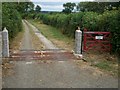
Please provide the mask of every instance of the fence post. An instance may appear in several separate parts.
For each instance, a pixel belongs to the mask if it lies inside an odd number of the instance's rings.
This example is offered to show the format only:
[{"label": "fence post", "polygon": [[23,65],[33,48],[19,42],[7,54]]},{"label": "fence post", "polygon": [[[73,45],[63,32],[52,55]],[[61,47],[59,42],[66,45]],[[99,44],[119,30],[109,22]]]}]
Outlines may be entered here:
[{"label": "fence post", "polygon": [[82,32],[79,27],[78,30],[75,31],[75,54],[81,55],[82,53]]},{"label": "fence post", "polygon": [[9,57],[9,44],[8,31],[5,27],[2,33],[2,42],[3,40],[2,49],[2,56],[5,57]]}]

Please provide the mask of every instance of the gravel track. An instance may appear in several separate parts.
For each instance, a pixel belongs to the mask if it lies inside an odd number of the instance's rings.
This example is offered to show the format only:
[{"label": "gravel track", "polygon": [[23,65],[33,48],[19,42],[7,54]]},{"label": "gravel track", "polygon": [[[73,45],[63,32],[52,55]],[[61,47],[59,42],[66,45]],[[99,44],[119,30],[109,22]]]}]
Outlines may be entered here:
[{"label": "gravel track", "polygon": [[34,32],[38,37],[43,44],[44,44],[46,49],[58,49],[58,47],[57,47],[49,40],[43,35],[41,33],[38,29],[27,21],[25,20],[26,23],[32,28]]}]

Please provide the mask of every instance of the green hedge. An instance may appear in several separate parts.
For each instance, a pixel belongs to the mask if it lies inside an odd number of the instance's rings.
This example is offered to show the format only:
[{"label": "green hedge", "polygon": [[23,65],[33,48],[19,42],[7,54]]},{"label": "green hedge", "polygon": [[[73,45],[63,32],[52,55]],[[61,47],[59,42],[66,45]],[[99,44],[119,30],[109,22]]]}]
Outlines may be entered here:
[{"label": "green hedge", "polygon": [[20,15],[18,11],[16,10],[15,5],[13,2],[12,4],[8,2],[4,2],[6,3],[2,3],[2,31],[5,26],[9,32],[9,36],[10,40],[16,36],[18,32],[20,32],[22,29],[22,20]]},{"label": "green hedge", "polygon": [[62,33],[67,35],[71,37],[74,37],[75,30],[77,26],[80,26],[82,31],[85,28],[89,29],[89,31],[110,31],[112,33],[112,37],[111,41],[113,48],[112,52],[116,52],[120,51],[120,24],[119,26],[120,20],[120,11],[118,10],[115,10],[111,11],[105,11],[104,13],[100,14],[99,14],[95,12],[82,12],[70,14],[66,14],[60,13],[62,14],[43,14],[33,15],[37,18],[35,19],[42,20],[43,22],[43,23],[54,26],[55,27],[60,28],[60,29]]}]

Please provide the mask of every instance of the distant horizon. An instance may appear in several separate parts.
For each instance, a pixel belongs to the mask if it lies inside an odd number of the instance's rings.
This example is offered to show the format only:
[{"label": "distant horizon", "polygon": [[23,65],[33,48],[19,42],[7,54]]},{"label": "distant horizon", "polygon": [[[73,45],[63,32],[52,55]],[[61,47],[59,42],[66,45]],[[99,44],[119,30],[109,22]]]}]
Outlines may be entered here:
[{"label": "distant horizon", "polygon": [[78,4],[79,2],[86,1],[95,1],[93,0],[39,0],[41,1],[37,0],[32,0],[33,4],[34,2],[35,8],[38,4],[41,8],[41,11],[47,11],[60,12],[64,9],[63,4],[69,2],[70,2]]},{"label": "distant horizon", "polygon": [[[38,4],[41,8],[41,11],[55,11],[60,12],[65,8],[63,6],[64,2],[33,2],[35,6],[35,8]],[[73,2],[77,4],[80,2]]]}]

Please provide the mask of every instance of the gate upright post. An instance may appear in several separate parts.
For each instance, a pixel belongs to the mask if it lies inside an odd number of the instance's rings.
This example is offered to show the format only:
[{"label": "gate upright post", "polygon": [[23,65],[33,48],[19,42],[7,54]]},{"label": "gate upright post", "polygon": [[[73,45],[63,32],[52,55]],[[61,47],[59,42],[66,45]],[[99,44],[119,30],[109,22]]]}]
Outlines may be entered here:
[{"label": "gate upright post", "polygon": [[84,32],[84,36],[83,40],[84,38],[83,43],[84,47],[83,45],[83,51],[86,51],[87,50],[86,46],[86,42],[87,34],[85,32],[87,32],[87,29],[85,27]]},{"label": "gate upright post", "polygon": [[2,43],[3,41],[2,48],[2,56],[5,57],[9,57],[9,44],[8,31],[5,27],[2,33]]},{"label": "gate upright post", "polygon": [[75,36],[75,54],[81,55],[82,53],[82,32],[79,27],[77,31],[76,29]]}]

